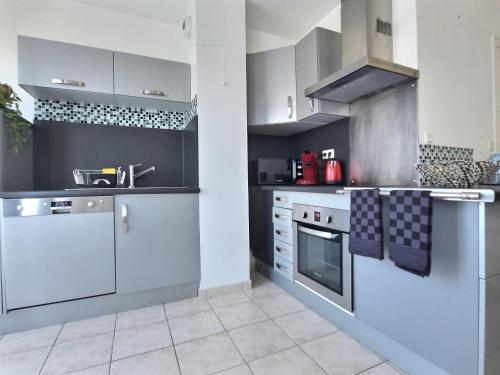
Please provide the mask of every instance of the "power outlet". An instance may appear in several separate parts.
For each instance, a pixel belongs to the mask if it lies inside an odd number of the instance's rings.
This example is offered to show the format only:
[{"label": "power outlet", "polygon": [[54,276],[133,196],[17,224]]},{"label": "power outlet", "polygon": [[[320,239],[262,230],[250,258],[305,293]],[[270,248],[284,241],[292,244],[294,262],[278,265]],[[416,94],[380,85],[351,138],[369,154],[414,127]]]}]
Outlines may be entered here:
[{"label": "power outlet", "polygon": [[428,131],[424,131],[423,138],[423,143],[425,144],[432,145],[433,143],[433,137],[432,133]]}]

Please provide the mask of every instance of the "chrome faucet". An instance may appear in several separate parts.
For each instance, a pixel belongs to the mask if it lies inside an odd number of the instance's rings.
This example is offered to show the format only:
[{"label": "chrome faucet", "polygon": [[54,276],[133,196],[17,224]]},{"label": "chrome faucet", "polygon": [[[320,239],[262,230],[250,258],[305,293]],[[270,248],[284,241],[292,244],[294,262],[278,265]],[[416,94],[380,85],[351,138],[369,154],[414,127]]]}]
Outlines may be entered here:
[{"label": "chrome faucet", "polygon": [[149,172],[154,171],[156,170],[155,166],[152,166],[140,172],[135,173],[135,167],[139,167],[143,164],[138,163],[140,164],[130,165],[129,168],[129,188],[135,188],[135,179]]}]

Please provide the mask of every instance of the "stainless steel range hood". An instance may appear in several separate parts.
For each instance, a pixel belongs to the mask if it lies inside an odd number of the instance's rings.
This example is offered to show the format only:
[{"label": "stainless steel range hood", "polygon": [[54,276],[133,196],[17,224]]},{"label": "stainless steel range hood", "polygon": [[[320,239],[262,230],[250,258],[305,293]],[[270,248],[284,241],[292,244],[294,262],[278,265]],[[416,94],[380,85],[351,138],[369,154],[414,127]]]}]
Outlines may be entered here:
[{"label": "stainless steel range hood", "polygon": [[306,96],[348,103],[377,94],[390,88],[410,82],[418,78],[419,70],[393,63],[392,36],[392,0],[342,0],[341,10],[342,26],[342,42],[343,68],[304,90]]}]

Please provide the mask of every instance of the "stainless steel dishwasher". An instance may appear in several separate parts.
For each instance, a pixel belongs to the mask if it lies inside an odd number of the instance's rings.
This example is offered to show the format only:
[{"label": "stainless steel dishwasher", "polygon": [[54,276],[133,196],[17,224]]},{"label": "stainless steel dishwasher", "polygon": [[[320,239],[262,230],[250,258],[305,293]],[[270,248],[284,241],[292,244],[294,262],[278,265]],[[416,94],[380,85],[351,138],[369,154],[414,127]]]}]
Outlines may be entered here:
[{"label": "stainless steel dishwasher", "polygon": [[5,302],[6,310],[10,310],[107,294],[115,292],[114,213],[113,196],[100,196],[98,197],[78,197],[23,199],[6,199],[2,200],[1,240],[2,270]]}]

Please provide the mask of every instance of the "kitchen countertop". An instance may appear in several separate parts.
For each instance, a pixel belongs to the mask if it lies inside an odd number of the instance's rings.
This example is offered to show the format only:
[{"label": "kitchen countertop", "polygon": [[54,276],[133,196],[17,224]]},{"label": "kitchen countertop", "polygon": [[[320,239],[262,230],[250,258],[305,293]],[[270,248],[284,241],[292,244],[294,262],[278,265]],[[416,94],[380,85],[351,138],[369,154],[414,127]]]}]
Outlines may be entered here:
[{"label": "kitchen countertop", "polygon": [[[464,188],[458,189],[448,188],[408,186],[377,186],[381,191],[387,193],[392,190],[397,189],[431,190],[434,193],[438,194],[459,193],[480,193],[482,198],[473,201],[491,202],[500,201],[500,185],[477,185],[470,188]],[[284,191],[303,192],[316,193],[337,194],[340,192],[356,189],[369,188],[374,188],[373,186],[367,187],[332,185],[254,185],[250,188],[259,189],[265,191]],[[471,201],[469,199],[456,198],[458,199],[448,199],[446,200],[465,201]]]},{"label": "kitchen countertop", "polygon": [[78,189],[56,190],[21,191],[8,191],[0,192],[0,198],[7,199],[34,198],[65,197],[94,196],[108,196],[126,194],[178,194],[199,193],[201,189],[192,187],[139,187],[134,189],[124,188],[84,188]]}]

